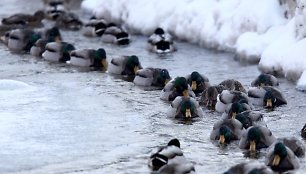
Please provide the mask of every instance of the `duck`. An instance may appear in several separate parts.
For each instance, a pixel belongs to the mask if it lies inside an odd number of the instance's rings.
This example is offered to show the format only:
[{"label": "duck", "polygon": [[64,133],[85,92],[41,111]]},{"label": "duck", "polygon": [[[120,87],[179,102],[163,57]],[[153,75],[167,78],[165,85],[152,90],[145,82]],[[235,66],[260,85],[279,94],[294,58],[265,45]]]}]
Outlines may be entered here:
[{"label": "duck", "polygon": [[217,102],[217,97],[224,89],[225,91],[225,87],[221,85],[215,85],[211,86],[208,86],[207,89],[205,89],[201,95],[200,100],[200,105],[204,105],[205,106],[210,110],[215,110],[215,106]]},{"label": "duck", "polygon": [[164,54],[169,53],[175,51],[176,51],[176,47],[175,47],[173,42],[172,37],[170,34],[166,33],[165,32],[162,28],[158,27],[160,28],[156,28],[153,34],[149,37],[148,42],[148,50],[152,52],[154,52],[160,54]]},{"label": "duck", "polygon": [[276,142],[275,144],[271,145],[271,146],[268,150],[268,152],[266,156],[266,160],[265,162],[268,167],[269,165],[271,169],[276,172],[285,172],[291,170],[293,170],[299,168],[299,162],[297,158],[291,150],[286,145],[281,142]]},{"label": "duck", "polygon": [[134,84],[138,86],[154,86],[163,88],[171,79],[171,78],[167,69],[153,68],[149,68],[151,67],[143,69],[137,71],[135,77],[133,81]]},{"label": "duck", "polygon": [[263,73],[259,75],[256,79],[251,82],[251,86],[254,87],[272,86],[278,86],[279,84],[278,79],[274,76],[270,74]]},{"label": "duck", "polygon": [[222,113],[225,112],[226,108],[232,103],[240,101],[244,101],[242,102],[246,104],[252,109],[253,109],[253,106],[249,99],[249,98],[244,92],[238,91],[234,91],[224,90],[218,96],[217,98],[217,102],[215,106],[215,110]]},{"label": "duck", "polygon": [[204,115],[204,113],[202,109],[198,103],[195,99],[190,97],[178,96],[172,101],[167,113],[168,116],[180,120],[191,120],[198,117],[203,117]]},{"label": "duck", "polygon": [[226,119],[224,120],[220,120],[214,124],[213,129],[210,135],[210,139],[213,140],[218,140],[220,144],[228,144],[233,141],[236,140],[240,140],[245,131],[242,124],[237,120],[235,119]]},{"label": "duck", "polygon": [[154,171],[159,170],[162,166],[167,164],[168,160],[170,160],[174,158],[176,156],[183,156],[183,153],[180,147],[180,142],[178,139],[174,138],[175,139],[171,139],[166,146],[162,146],[157,148],[157,149],[152,151],[150,156],[149,159],[148,166]]},{"label": "duck", "polygon": [[75,50],[75,48],[72,44],[65,42],[51,42],[46,45],[44,53],[43,52],[42,57],[46,60],[54,62],[60,62],[65,63],[65,62],[70,60],[70,52],[74,50]]},{"label": "duck", "polygon": [[106,21],[103,19],[91,19],[89,22],[84,25],[83,30],[83,35],[87,37],[93,37],[102,36],[104,33],[106,29],[107,25],[106,26]]},{"label": "duck", "polygon": [[236,119],[241,122],[244,128],[247,129],[252,126],[261,125],[266,127],[266,124],[263,119],[264,119],[263,114],[258,111],[247,110],[247,111],[242,112],[237,114],[235,118]]},{"label": "duck", "polygon": [[41,10],[37,10],[33,15],[21,13],[18,13],[8,17],[2,19],[2,21],[1,21],[3,25],[21,25],[31,27],[41,27],[44,25],[40,22],[44,19],[45,15],[45,13]]},{"label": "duck", "polygon": [[266,86],[262,87],[256,87],[250,88],[248,92],[248,96],[253,99],[254,104],[263,106],[269,109],[272,109],[279,106],[287,104],[287,102],[285,98],[281,92],[277,89],[273,87],[269,86]]},{"label": "duck", "polygon": [[301,130],[301,135],[305,140],[306,138],[306,123]]},{"label": "duck", "polygon": [[128,33],[124,31],[121,31],[121,32],[114,34],[107,34],[105,31],[104,33],[101,37],[101,40],[105,43],[115,44],[120,45],[128,45],[130,41],[130,39]]},{"label": "duck", "polygon": [[73,31],[80,30],[82,28],[83,24],[82,22],[77,15],[71,12],[67,13],[65,13],[56,18],[56,22],[55,25],[60,28],[62,29],[71,30],[75,30]]},{"label": "duck", "polygon": [[210,87],[209,80],[205,75],[203,75],[196,71],[193,71],[190,75],[186,76],[186,78],[193,91],[196,95],[197,96],[199,96],[209,85]]},{"label": "duck", "polygon": [[108,23],[104,32],[104,34],[108,34],[115,35],[121,33],[123,30],[118,26],[114,23],[110,22],[111,23]]},{"label": "duck", "polygon": [[273,174],[273,171],[263,163],[258,161],[253,161],[251,162],[247,162],[249,163],[244,162],[236,165],[230,168],[230,169],[223,173],[224,174]]},{"label": "duck", "polygon": [[43,30],[38,32],[41,36],[41,38],[37,40],[33,46],[32,46],[30,50],[30,54],[36,57],[42,57],[42,54],[45,50],[46,44],[52,42],[58,42],[62,41],[61,33],[57,27],[53,27],[48,29],[43,29]]},{"label": "duck", "polygon": [[108,63],[106,59],[106,53],[104,49],[102,48],[100,48],[96,50],[94,49],[83,49],[75,50],[71,51],[70,56],[71,57],[70,62],[71,65],[83,67],[90,67],[94,69],[92,70],[99,70],[106,71],[108,66]]},{"label": "duck", "polygon": [[253,126],[249,127],[243,135],[239,142],[239,148],[244,149],[249,149],[250,152],[253,153],[260,149],[269,147],[272,143],[276,141],[276,138],[268,128],[263,126],[257,125],[258,126]]},{"label": "duck", "polygon": [[29,52],[31,48],[40,37],[41,39],[41,35],[37,33],[30,29],[14,29],[16,30],[12,30],[9,34],[8,43],[8,47],[11,51],[16,52],[21,52],[26,51],[24,52]]},{"label": "duck", "polygon": [[45,3],[46,8],[45,6],[45,8],[46,18],[50,20],[56,20],[58,17],[63,15],[66,11],[66,10],[65,6],[64,1],[60,0],[52,0],[54,1],[46,2]]},{"label": "duck", "polygon": [[195,98],[195,95],[191,88],[188,84],[187,79],[184,77],[175,77],[177,78],[173,79],[167,83],[161,92],[160,99],[163,100],[168,101],[172,101],[178,96],[183,96],[187,97],[189,96]]},{"label": "duck", "polygon": [[230,91],[239,91],[245,93],[247,93],[246,90],[240,82],[234,79],[228,79],[223,81],[218,85],[221,85],[225,87],[225,89],[229,90]]},{"label": "duck", "polygon": [[278,137],[277,142],[281,142],[286,146],[292,150],[292,152],[296,155],[294,156],[301,157],[305,156],[305,147],[302,142],[295,137],[286,137],[282,138],[279,138]]},{"label": "duck", "polygon": [[170,34],[165,32],[164,29],[161,28],[161,27],[157,27],[159,28],[156,28],[153,34],[149,37],[148,42],[148,43],[153,45],[162,40],[166,41],[170,43],[172,43],[173,42],[172,37]]},{"label": "duck", "polygon": [[224,113],[222,115],[222,119],[231,119],[229,118],[235,119],[236,115],[240,113],[245,111],[249,111],[252,110],[251,106],[249,106],[246,100],[242,99],[241,100],[233,102],[234,103],[228,104],[227,108],[226,108]]},{"label": "duck", "polygon": [[155,152],[150,155],[149,163],[149,167],[153,170],[153,173],[164,174],[183,174],[187,173],[194,174],[195,170],[193,164],[188,161],[183,154],[183,153],[180,148],[180,143],[177,139],[173,139],[171,140],[170,140],[167,146],[162,147],[158,148]]},{"label": "duck", "polygon": [[139,69],[142,69],[142,67],[138,57],[136,55],[133,55],[129,56],[125,56],[117,57],[112,59],[109,66],[108,73],[113,74],[115,74],[124,76],[135,77],[136,73]]}]

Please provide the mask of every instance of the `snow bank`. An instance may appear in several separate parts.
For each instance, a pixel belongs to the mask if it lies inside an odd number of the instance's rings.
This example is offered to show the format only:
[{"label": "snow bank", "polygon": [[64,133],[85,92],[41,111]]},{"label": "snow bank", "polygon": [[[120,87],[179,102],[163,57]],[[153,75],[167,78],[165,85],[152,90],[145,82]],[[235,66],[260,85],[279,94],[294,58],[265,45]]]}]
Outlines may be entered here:
[{"label": "snow bank", "polygon": [[236,52],[235,59],[243,62],[254,63],[259,63],[259,69],[264,72],[271,73],[284,76],[290,80],[297,81],[306,68],[306,61],[302,56],[306,52],[302,50],[306,45],[304,39],[306,36],[306,12],[305,10],[306,0],[232,0],[221,1],[213,0],[208,0],[204,1],[200,0],[180,0],[179,2],[175,0],[169,0],[165,1],[161,0],[150,1],[132,0],[119,0],[115,1],[105,0],[84,0],[82,4],[83,9],[90,11],[96,16],[111,21],[122,24],[125,28],[131,32],[147,35],[151,34],[156,27],[162,27],[168,31],[179,39],[198,44],[210,48]]}]

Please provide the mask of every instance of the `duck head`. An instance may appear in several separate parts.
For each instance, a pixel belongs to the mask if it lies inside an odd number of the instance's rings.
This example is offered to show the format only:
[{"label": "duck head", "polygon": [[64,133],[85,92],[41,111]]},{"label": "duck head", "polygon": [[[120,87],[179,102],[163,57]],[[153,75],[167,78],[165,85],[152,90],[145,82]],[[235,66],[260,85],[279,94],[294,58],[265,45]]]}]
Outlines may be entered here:
[{"label": "duck head", "polygon": [[273,91],[268,90],[265,94],[263,101],[265,107],[269,109],[273,109],[275,106],[276,99],[272,92]]},{"label": "duck head", "polygon": [[163,29],[159,27],[155,29],[154,34],[160,35],[164,35],[165,33]]},{"label": "duck head", "polygon": [[219,143],[222,144],[229,143],[232,139],[233,136],[232,131],[226,126],[224,125],[220,127],[219,130],[219,135],[220,133],[219,138]]},{"label": "duck head", "polygon": [[274,167],[278,167],[281,162],[281,159],[282,161],[285,157],[286,159],[287,154],[287,150],[285,145],[283,143],[279,142],[275,144],[273,153],[274,155],[272,162],[270,165],[271,165],[273,170]]},{"label": "duck head", "polygon": [[190,80],[191,78],[190,83],[191,87],[193,91],[196,91],[199,84],[200,85],[204,80],[200,74],[196,71],[195,71],[191,73]]},{"label": "duck head", "polygon": [[258,77],[258,79],[256,85],[257,86],[261,86],[262,87],[267,86],[271,86],[269,79],[265,74],[260,74]]},{"label": "duck head", "polygon": [[168,146],[174,145],[175,146],[179,148],[180,148],[180,141],[177,139],[175,138],[173,139],[168,142]]},{"label": "duck head", "polygon": [[52,27],[52,28],[48,30],[46,35],[48,43],[49,42],[58,42],[62,41],[62,38],[59,30],[58,27]]},{"label": "duck head", "polygon": [[236,115],[244,111],[243,106],[240,102],[235,102],[233,103],[232,104],[230,110],[228,114],[228,117],[234,119],[235,119]]},{"label": "duck head", "polygon": [[104,49],[103,48],[99,48],[95,53],[92,65],[90,66],[93,67],[96,69],[98,69],[107,70],[108,64],[106,58],[106,53]]},{"label": "duck head", "polygon": [[181,96],[183,96],[188,97],[189,95],[188,89],[188,85],[187,81],[185,77],[177,77],[174,82],[174,88],[177,93]]},{"label": "duck head", "polygon": [[260,141],[260,133],[261,135],[259,128],[257,127],[253,127],[248,131],[247,136],[247,140],[249,141],[250,145],[249,149],[251,153],[257,152],[256,151],[257,147],[258,148],[257,146]]},{"label": "duck head", "polygon": [[196,109],[193,103],[189,100],[186,100],[182,101],[180,109],[179,113],[180,112],[179,116],[180,115],[182,114],[184,119],[190,119],[194,117],[196,117],[195,112]]},{"label": "duck head", "polygon": [[160,85],[161,83],[163,87],[164,86],[171,80],[171,78],[168,71],[166,69],[162,69],[158,74],[157,79],[157,81]]},{"label": "duck head", "polygon": [[63,43],[62,52],[62,58],[58,61],[62,62],[66,62],[66,61],[70,60],[70,52],[76,49],[75,48],[72,44],[67,43]]},{"label": "duck head", "polygon": [[126,66],[122,74],[122,75],[135,76],[136,72],[140,69],[141,69],[141,67],[138,57],[134,55],[130,56],[129,56],[127,60]]}]

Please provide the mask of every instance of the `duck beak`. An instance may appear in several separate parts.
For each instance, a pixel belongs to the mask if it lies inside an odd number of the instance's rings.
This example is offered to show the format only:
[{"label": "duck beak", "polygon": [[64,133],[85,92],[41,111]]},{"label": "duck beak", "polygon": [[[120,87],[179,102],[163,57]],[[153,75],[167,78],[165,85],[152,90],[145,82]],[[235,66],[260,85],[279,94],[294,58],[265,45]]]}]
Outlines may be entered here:
[{"label": "duck beak", "polygon": [[236,119],[235,118],[237,114],[238,113],[234,112],[232,114],[232,119]]},{"label": "duck beak", "polygon": [[170,80],[168,79],[166,79],[164,83],[165,86]]},{"label": "duck beak", "polygon": [[192,85],[191,86],[192,90],[196,90],[197,89],[197,85],[196,81],[192,81]]},{"label": "duck beak", "polygon": [[252,152],[255,152],[256,150],[256,145],[255,141],[251,141],[250,144],[250,149],[248,149]]},{"label": "duck beak", "polygon": [[279,155],[275,155],[273,159],[272,166],[278,166],[280,162],[281,159]]},{"label": "duck beak", "polygon": [[104,70],[105,68],[105,72],[107,70],[108,66],[108,61],[107,63],[106,59],[102,59],[101,64],[102,62],[103,68]]},{"label": "duck beak", "polygon": [[270,99],[268,99],[266,105],[266,107],[271,108],[272,106],[272,100]]},{"label": "duck beak", "polygon": [[219,143],[222,144],[226,143],[225,142],[225,138],[224,135],[220,135],[219,139]]},{"label": "duck beak", "polygon": [[186,109],[186,110],[185,114],[186,118],[191,118],[192,117],[190,109]]},{"label": "duck beak", "polygon": [[186,97],[190,96],[189,95],[189,94],[188,90],[184,90],[183,92],[183,96]]},{"label": "duck beak", "polygon": [[134,68],[134,74],[136,74],[136,73],[139,69],[138,65],[137,67],[136,65]]}]

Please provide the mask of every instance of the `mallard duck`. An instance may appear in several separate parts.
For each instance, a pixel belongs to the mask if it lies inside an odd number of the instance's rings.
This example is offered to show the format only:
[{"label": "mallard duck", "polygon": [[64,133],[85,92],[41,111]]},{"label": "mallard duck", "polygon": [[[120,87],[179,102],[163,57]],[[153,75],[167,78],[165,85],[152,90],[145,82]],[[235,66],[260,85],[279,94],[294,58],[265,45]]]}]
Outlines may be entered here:
[{"label": "mallard duck", "polygon": [[38,39],[41,38],[40,34],[36,33],[32,30],[28,29],[18,29],[11,31],[9,34],[8,44],[8,48],[12,51],[17,52],[25,51],[28,52]]},{"label": "mallard duck", "polygon": [[161,147],[150,156],[149,163],[149,167],[155,172],[153,173],[164,174],[183,174],[188,173],[192,174],[195,170],[193,165],[183,156],[183,153],[180,148],[180,142],[176,139],[172,139],[168,144],[167,146]]},{"label": "mallard duck", "polygon": [[275,142],[268,150],[268,152],[266,158],[266,165],[271,167],[270,168],[274,171],[281,172],[285,172],[289,170],[293,170],[299,168],[299,164],[298,160],[292,151],[282,143],[280,142]]},{"label": "mallard duck", "polygon": [[196,95],[200,95],[209,85],[209,79],[204,75],[203,75],[196,71],[195,71],[190,74],[191,75],[186,76],[186,78],[193,91]]},{"label": "mallard duck", "polygon": [[91,19],[89,22],[84,25],[83,30],[83,35],[88,37],[92,37],[101,36],[103,35],[105,30],[106,30],[107,24],[106,26],[106,21],[102,19]]},{"label": "mallard duck", "polygon": [[122,32],[123,31],[120,27],[115,24],[111,22],[112,23],[108,23],[105,30],[104,34],[107,34],[116,35]]},{"label": "mallard duck", "polygon": [[215,86],[210,86],[205,89],[202,94],[200,100],[200,105],[204,105],[209,109],[214,110],[217,102],[217,96],[224,90],[225,90],[224,86],[220,85],[213,85]]},{"label": "mallard duck", "polygon": [[40,11],[36,11],[33,15],[20,13],[16,14],[13,15],[2,19],[2,24],[7,25],[22,25],[30,27],[40,27],[44,25],[40,22],[44,19],[45,15],[43,11],[39,10]]},{"label": "mallard duck", "polygon": [[190,120],[197,117],[203,117],[204,115],[202,108],[200,107],[198,103],[195,99],[190,97],[178,96],[172,102],[167,112],[169,117],[172,117],[176,119],[183,120]]},{"label": "mallard duck", "polygon": [[53,27],[49,29],[45,29],[42,31],[38,33],[40,33],[42,38],[37,40],[33,46],[31,47],[30,54],[37,57],[41,57],[43,52],[45,51],[46,44],[52,42],[58,42],[62,41],[62,38],[59,29],[57,27]]},{"label": "mallard duck", "polygon": [[294,137],[284,137],[286,138],[281,138],[277,139],[278,142],[282,142],[285,145],[292,150],[292,151],[297,157],[301,157],[305,156],[305,148],[302,142],[296,138]]},{"label": "mallard duck", "polygon": [[148,50],[155,53],[160,54],[165,54],[170,53],[176,51],[176,48],[173,43],[168,41],[162,40],[154,44],[149,44],[148,46]]},{"label": "mallard duck", "polygon": [[100,48],[96,50],[92,49],[85,49],[75,50],[71,51],[70,55],[71,59],[70,60],[70,64],[77,66],[86,67],[91,67],[95,70],[101,70],[105,71],[107,70],[108,64],[106,58],[106,53],[104,49],[102,48]]},{"label": "mallard duck", "polygon": [[272,133],[267,127],[261,126],[250,126],[243,135],[241,139],[240,138],[239,147],[242,149],[249,149],[251,153],[252,152],[255,152],[260,149],[269,147],[272,143],[276,141],[276,139]]},{"label": "mallard duck", "polygon": [[306,138],[306,123],[303,128],[301,130],[301,136],[304,138]]},{"label": "mallard duck", "polygon": [[285,98],[279,90],[273,87],[267,86],[263,87],[259,87],[261,88],[253,87],[255,88],[250,88],[248,92],[248,96],[254,98],[254,102],[255,104],[263,106],[267,108],[274,108],[282,105],[287,104],[287,102]]},{"label": "mallard duck", "polygon": [[242,99],[243,100],[236,101],[230,104],[228,104],[227,108],[226,108],[224,113],[222,115],[222,119],[231,119],[229,118],[235,119],[236,115],[242,112],[251,110],[252,109],[251,106],[249,106],[246,100]]},{"label": "mallard duck", "polygon": [[149,44],[154,45],[158,42],[160,42],[162,40],[166,41],[170,43],[173,43],[172,36],[168,33],[166,33],[163,29],[159,27],[160,28],[156,28],[153,34],[149,37],[148,42]]},{"label": "mallard duck", "polygon": [[264,74],[260,74],[255,80],[251,82],[251,86],[257,87],[262,86],[260,87],[267,86],[278,86],[279,84],[278,80],[277,79],[277,78],[272,75],[263,73]]},{"label": "mallard duck", "polygon": [[236,119],[241,122],[244,128],[247,129],[252,126],[260,125],[262,126],[266,126],[266,124],[263,119],[263,114],[257,111],[252,111],[248,110],[237,114],[235,118]]},{"label": "mallard duck", "polygon": [[108,43],[120,45],[125,45],[129,44],[130,40],[128,33],[124,31],[119,32],[121,33],[113,34],[107,34],[105,31],[104,33],[101,37],[101,39],[104,43]]},{"label": "mallard duck", "polygon": [[256,161],[251,161],[253,162],[245,163],[241,163],[236,165],[232,167],[227,171],[222,174],[273,174],[273,171],[263,163]]},{"label": "mallard duck", "polygon": [[65,14],[58,16],[60,17],[57,17],[55,25],[60,28],[62,29],[73,30],[78,30],[82,28],[83,24],[82,22],[76,14],[70,12],[68,13],[63,13]]},{"label": "mallard duck", "polygon": [[238,81],[234,79],[228,79],[223,81],[218,85],[221,85],[225,87],[225,89],[229,90],[230,91],[239,91],[245,93],[246,93],[246,91],[242,84]]},{"label": "mallard duck", "polygon": [[180,144],[179,140],[175,138],[175,139],[170,140],[166,146],[158,147],[157,150],[152,151],[151,155],[150,156],[148,166],[154,171],[158,170],[159,168],[168,163],[168,160],[170,160],[174,158],[176,156],[183,156],[183,153],[180,148]]},{"label": "mallard duck", "polygon": [[45,10],[46,12],[46,17],[51,20],[56,20],[58,17],[63,15],[66,11],[65,5],[63,1],[61,0],[54,0],[52,1],[44,3],[46,4]]},{"label": "mallard duck", "polygon": [[172,101],[178,96],[182,96],[189,97],[187,96],[194,97],[195,97],[195,95],[190,86],[189,86],[187,81],[185,77],[175,77],[177,78],[173,79],[169,82],[167,84],[163,89],[161,93],[160,99],[168,101]]},{"label": "mallard duck", "polygon": [[131,56],[125,56],[114,58],[111,60],[110,65],[108,71],[109,73],[114,74],[134,77],[139,69],[142,69],[142,67],[137,56],[133,55]]},{"label": "mallard duck", "polygon": [[171,79],[171,78],[168,71],[166,69],[154,68],[146,68],[144,69],[138,70],[134,79],[134,84],[140,86],[152,86],[161,87],[163,88]]},{"label": "mallard duck", "polygon": [[219,140],[219,143],[222,144],[229,143],[234,140],[239,140],[242,136],[245,130],[242,125],[238,120],[232,119],[224,119],[226,120],[221,120],[215,123],[213,127],[213,129],[210,135],[210,139],[213,140]]},{"label": "mallard duck", "polygon": [[215,110],[222,113],[225,112],[226,108],[232,103],[242,101],[250,106],[251,109],[253,109],[253,105],[250,102],[248,96],[244,93],[239,91],[235,91],[223,90],[221,94],[219,94],[217,98],[217,102],[215,106]]},{"label": "mallard duck", "polygon": [[65,62],[69,60],[70,60],[70,52],[74,50],[75,50],[75,48],[72,44],[65,42],[51,42],[47,44],[45,49],[46,49],[42,55],[43,58],[49,61],[58,62]]}]

